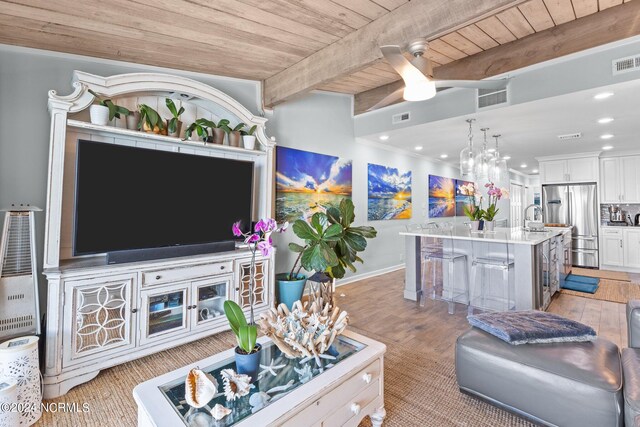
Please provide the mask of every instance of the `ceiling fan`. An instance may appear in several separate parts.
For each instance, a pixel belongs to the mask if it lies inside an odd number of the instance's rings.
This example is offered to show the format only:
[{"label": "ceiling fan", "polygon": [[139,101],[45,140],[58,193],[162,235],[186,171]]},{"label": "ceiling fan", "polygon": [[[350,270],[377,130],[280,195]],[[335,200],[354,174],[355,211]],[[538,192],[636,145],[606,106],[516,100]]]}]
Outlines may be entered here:
[{"label": "ceiling fan", "polygon": [[415,57],[410,61],[404,56],[401,47],[396,45],[386,45],[380,47],[381,52],[390,65],[404,80],[405,86],[396,90],[367,110],[369,111],[389,105],[402,98],[407,101],[420,101],[429,99],[435,96],[438,88],[457,87],[479,89],[503,89],[510,79],[486,80],[434,80],[431,61],[422,55],[428,50],[428,42],[424,39],[418,39],[408,44],[407,51]]}]

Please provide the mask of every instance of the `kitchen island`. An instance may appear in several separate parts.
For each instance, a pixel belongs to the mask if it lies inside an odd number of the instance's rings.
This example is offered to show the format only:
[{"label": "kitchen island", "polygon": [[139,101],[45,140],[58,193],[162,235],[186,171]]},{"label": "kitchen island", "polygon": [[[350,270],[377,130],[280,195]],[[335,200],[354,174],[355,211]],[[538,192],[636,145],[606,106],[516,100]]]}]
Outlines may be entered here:
[{"label": "kitchen island", "polygon": [[[497,259],[511,259],[515,265],[509,271],[509,279],[514,285],[515,310],[537,309],[542,311],[548,306],[552,294],[556,291],[570,270],[571,260],[570,250],[571,234],[569,228],[547,228],[543,231],[537,232],[524,231],[520,228],[498,228],[493,232],[472,232],[467,226],[456,226],[449,229],[439,229],[401,232],[405,239],[406,271],[404,297],[411,300],[417,300],[421,286],[425,266],[422,255],[424,246],[435,239],[440,239],[445,251],[453,250],[457,253],[466,255],[470,291],[473,293],[475,284],[471,273],[473,260],[477,257],[491,257]],[[489,286],[502,286],[502,276],[496,271],[488,271]],[[464,275],[457,275],[456,280],[464,280]]]}]

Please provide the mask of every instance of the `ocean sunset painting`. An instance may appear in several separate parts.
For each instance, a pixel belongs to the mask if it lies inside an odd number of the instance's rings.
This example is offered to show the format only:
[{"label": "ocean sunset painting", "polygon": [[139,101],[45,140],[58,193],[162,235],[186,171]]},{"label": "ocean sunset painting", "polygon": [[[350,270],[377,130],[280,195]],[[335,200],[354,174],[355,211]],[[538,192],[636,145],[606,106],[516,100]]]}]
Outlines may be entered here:
[{"label": "ocean sunset painting", "polygon": [[428,189],[429,203],[429,211],[428,215],[430,218],[449,217],[455,216],[455,179],[432,175],[429,175]]},{"label": "ocean sunset painting", "polygon": [[329,206],[338,206],[341,200],[346,197],[351,198],[352,190],[352,162],[338,157],[278,146],[276,150],[276,221],[281,222],[287,221],[291,222],[300,219],[309,219],[313,213],[324,209]]},{"label": "ocean sunset painting", "polygon": [[368,164],[368,220],[410,219],[412,215],[411,188],[411,171],[404,172],[394,168],[373,164]]}]

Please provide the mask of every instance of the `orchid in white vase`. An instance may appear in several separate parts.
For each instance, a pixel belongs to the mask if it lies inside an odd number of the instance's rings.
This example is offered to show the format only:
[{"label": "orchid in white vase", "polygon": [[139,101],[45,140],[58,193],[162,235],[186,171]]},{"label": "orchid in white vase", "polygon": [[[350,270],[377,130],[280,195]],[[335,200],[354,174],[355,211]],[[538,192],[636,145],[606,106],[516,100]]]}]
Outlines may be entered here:
[{"label": "orchid in white vase", "polygon": [[243,232],[241,226],[241,221],[235,222],[232,227],[233,234],[237,237],[244,237],[244,241],[249,247],[252,254],[250,267],[249,288],[249,294],[250,316],[249,325],[255,324],[254,319],[254,299],[255,277],[256,255],[258,250],[263,257],[269,257],[273,252],[273,242],[271,236],[272,232],[277,232],[281,233],[286,231],[288,227],[288,221],[279,227],[274,219],[270,218],[265,218],[259,220],[255,225],[253,231]]}]

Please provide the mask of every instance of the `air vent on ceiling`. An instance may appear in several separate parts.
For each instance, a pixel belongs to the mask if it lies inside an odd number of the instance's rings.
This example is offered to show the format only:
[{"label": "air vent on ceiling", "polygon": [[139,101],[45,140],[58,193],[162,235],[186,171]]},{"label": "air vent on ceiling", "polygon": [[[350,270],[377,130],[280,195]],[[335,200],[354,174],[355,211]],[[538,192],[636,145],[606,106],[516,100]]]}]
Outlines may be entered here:
[{"label": "air vent on ceiling", "polygon": [[614,75],[635,71],[640,69],[640,54],[632,56],[617,59],[612,61],[612,71]]},{"label": "air vent on ceiling", "polygon": [[582,137],[582,133],[581,132],[577,132],[577,133],[561,135],[558,135],[558,139],[561,140],[571,140],[578,139]]},{"label": "air vent on ceiling", "polygon": [[400,113],[392,116],[392,124],[397,124],[403,122],[410,121],[410,117],[411,117],[409,112],[403,112],[405,113]]},{"label": "air vent on ceiling", "polygon": [[508,90],[506,86],[505,88],[501,89],[477,89],[477,110],[505,104],[508,104]]}]

